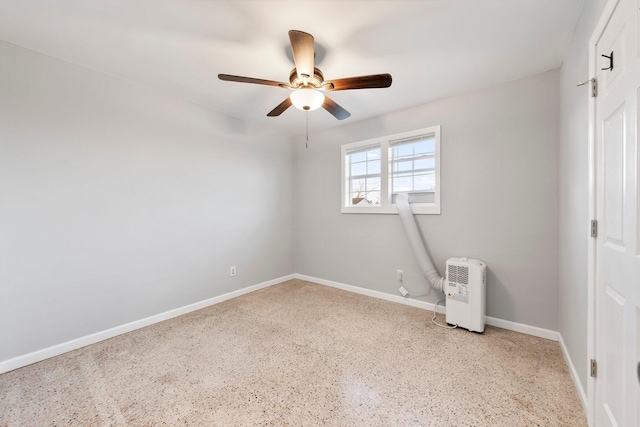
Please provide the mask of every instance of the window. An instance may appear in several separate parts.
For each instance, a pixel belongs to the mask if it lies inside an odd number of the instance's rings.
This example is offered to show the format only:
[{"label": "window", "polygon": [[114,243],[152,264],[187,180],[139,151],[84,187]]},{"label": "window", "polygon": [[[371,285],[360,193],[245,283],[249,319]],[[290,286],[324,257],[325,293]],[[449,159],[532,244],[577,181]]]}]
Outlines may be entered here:
[{"label": "window", "polygon": [[348,153],[348,169],[350,172],[348,182],[349,189],[348,190],[351,201],[351,205],[362,205],[366,204],[381,205],[381,149],[380,145],[375,145],[366,147],[358,147]]},{"label": "window", "polygon": [[409,192],[414,214],[440,214],[440,127],[436,126],[395,135],[342,145],[342,213],[397,213],[394,203],[396,195],[402,192]]}]

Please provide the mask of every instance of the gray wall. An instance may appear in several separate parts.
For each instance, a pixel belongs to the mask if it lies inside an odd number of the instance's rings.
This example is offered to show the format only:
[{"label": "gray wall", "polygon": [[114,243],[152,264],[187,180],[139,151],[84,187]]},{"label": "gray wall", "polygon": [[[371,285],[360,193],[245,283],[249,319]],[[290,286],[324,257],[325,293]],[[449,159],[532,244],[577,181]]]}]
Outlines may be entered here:
[{"label": "gray wall", "polygon": [[[0,361],[275,278],[293,273],[292,205],[293,155],[290,143],[269,132],[162,94],[0,41]],[[238,277],[229,278],[229,266],[238,267]]]},{"label": "gray wall", "polygon": [[[340,214],[340,148],[342,144],[434,125],[442,125],[442,215],[419,215],[419,224],[437,268],[442,275],[446,259],[457,255],[481,259],[488,264],[487,315],[502,319],[554,330],[558,329],[558,192],[559,70],[549,72],[488,89],[435,102],[367,121],[344,125],[322,133],[311,133],[308,150],[302,141],[295,146],[295,268],[298,273],[397,295],[396,269],[405,269],[407,289],[424,290],[426,286],[411,252],[398,215]],[[426,299],[434,303],[437,297],[433,293]]]},{"label": "gray wall", "polygon": [[559,329],[583,387],[586,392],[588,369],[587,344],[587,271],[588,223],[591,218],[588,217],[588,111],[589,89],[585,87],[575,87],[578,82],[592,77],[588,68],[588,45],[591,34],[607,0],[587,0],[575,30],[573,38],[561,69],[560,150],[560,274],[559,301]]}]

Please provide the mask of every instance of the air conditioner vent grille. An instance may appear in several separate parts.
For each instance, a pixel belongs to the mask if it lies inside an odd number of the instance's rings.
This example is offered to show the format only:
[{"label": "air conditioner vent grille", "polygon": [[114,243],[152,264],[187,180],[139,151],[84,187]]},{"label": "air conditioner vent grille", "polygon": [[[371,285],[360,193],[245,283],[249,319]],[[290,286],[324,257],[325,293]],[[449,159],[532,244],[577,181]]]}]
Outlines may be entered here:
[{"label": "air conditioner vent grille", "polygon": [[467,285],[468,283],[469,270],[468,267],[452,265],[448,265],[448,279],[450,282]]}]

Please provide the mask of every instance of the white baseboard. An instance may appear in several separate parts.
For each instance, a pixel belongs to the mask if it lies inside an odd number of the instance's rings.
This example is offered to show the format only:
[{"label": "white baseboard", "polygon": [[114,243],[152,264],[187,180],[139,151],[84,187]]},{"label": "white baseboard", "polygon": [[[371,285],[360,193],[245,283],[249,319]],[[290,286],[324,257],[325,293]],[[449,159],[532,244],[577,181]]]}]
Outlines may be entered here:
[{"label": "white baseboard", "polygon": [[581,401],[585,414],[588,414],[588,404],[587,395],[581,383],[576,369],[572,361],[569,353],[561,334],[558,334],[559,339],[559,343],[564,357],[567,364],[569,368],[570,374],[575,386]]},{"label": "white baseboard", "polygon": [[[299,274],[291,274],[205,300],[102,331],[0,362],[0,374],[22,367],[104,340],[207,307],[234,298],[293,279],[298,279],[336,288],[347,291],[423,309],[433,311],[435,304],[423,301],[385,293],[355,286]],[[486,316],[486,324],[547,339],[558,341],[559,336],[558,332]],[[445,314],[445,307],[439,306],[437,311]],[[584,399],[584,392],[580,387],[581,399]],[[563,345],[563,351],[566,357],[566,350]],[[579,387],[579,381],[573,380]]]},{"label": "white baseboard", "polygon": [[[355,286],[304,275],[298,274],[293,275],[297,279],[331,287],[372,297],[380,299],[403,304],[427,310],[433,311],[435,304],[424,301],[402,297]],[[445,311],[443,306],[439,306],[437,311],[440,313],[444,313]]]},{"label": "white baseboard", "polygon": [[261,283],[205,300],[148,317],[86,336],[82,337],[0,362],[0,374],[16,369],[101,341],[185,314],[210,306],[265,288],[293,279],[295,275],[289,275]]},{"label": "white baseboard", "polygon": [[486,324],[497,327],[538,337],[554,341],[558,341],[558,332],[542,328],[501,319],[488,316],[485,316]]},{"label": "white baseboard", "polygon": [[[299,274],[294,274],[295,278],[360,294],[389,301],[407,305],[432,311],[435,304],[424,301],[417,300],[389,294],[355,286],[313,277]],[[485,320],[487,325],[493,326],[526,334],[551,340],[558,341],[559,334],[555,331],[505,320],[492,317],[486,315]],[[446,310],[444,306],[438,306],[438,313],[445,313]]]}]

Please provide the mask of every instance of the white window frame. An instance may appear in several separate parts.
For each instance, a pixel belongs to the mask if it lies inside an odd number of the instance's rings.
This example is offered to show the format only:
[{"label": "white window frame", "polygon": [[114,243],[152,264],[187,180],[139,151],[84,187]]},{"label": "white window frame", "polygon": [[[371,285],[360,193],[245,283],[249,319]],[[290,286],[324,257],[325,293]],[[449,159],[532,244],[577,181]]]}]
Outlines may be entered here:
[{"label": "white window frame", "polygon": [[[341,150],[341,213],[394,214],[398,213],[396,206],[391,202],[392,198],[390,181],[391,175],[389,170],[390,160],[390,142],[402,139],[414,138],[423,135],[433,135],[435,139],[435,187],[433,203],[412,203],[413,214],[441,214],[441,209],[440,150],[440,141],[441,127],[439,125],[406,132],[342,145]],[[351,206],[349,202],[350,195],[347,177],[348,167],[346,163],[347,153],[358,148],[379,145],[381,149],[381,201],[380,205]]]}]

